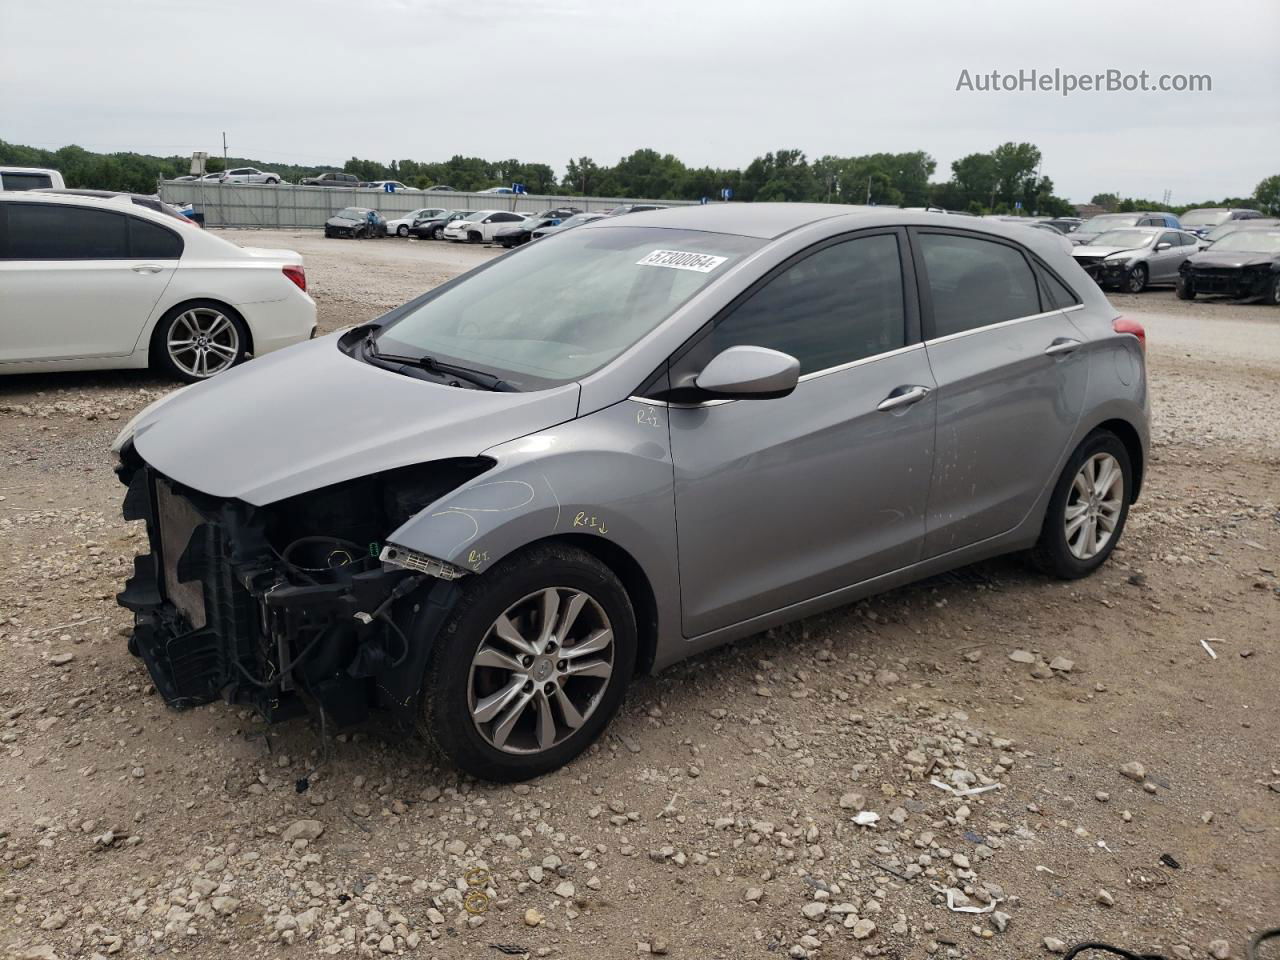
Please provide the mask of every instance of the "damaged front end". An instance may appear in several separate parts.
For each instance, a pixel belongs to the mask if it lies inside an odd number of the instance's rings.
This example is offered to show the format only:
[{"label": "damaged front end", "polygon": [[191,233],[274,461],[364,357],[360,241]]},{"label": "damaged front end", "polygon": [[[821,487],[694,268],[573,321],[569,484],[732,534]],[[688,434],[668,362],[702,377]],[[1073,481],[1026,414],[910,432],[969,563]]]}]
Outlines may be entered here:
[{"label": "damaged front end", "polygon": [[413,719],[429,644],[456,595],[455,580],[468,572],[445,564],[418,567],[379,560],[385,536],[430,503],[493,466],[487,458],[458,458],[405,467],[341,483],[264,506],[210,496],[180,484],[151,468],[128,443],[116,472],[128,488],[124,503],[125,520],[145,520],[150,552],[135,558],[135,570],[117,601],[136,615],[129,649],[144,661],[161,696],[176,709],[217,700],[251,705],[271,722],[317,708],[340,725],[360,722],[372,706],[391,709],[406,719]]}]

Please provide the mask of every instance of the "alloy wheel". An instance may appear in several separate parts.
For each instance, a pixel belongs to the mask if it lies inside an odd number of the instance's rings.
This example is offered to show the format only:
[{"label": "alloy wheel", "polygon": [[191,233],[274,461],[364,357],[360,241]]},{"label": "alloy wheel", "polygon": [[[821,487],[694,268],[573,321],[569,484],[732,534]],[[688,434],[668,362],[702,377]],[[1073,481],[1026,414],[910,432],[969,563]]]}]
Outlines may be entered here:
[{"label": "alloy wheel", "polygon": [[204,379],[224,371],[234,365],[241,351],[239,330],[234,322],[219,310],[209,307],[196,307],[186,311],[175,318],[169,328],[166,345],[169,357],[179,369],[193,378]]},{"label": "alloy wheel", "polygon": [[472,660],[467,690],[472,723],[487,743],[500,751],[518,754],[540,753],[565,741],[584,725],[602,701],[614,669],[614,634],[602,605],[584,591],[567,587],[550,587],[529,595],[511,605],[489,627]]},{"label": "alloy wheel", "polygon": [[1084,461],[1076,475],[1065,507],[1064,526],[1067,545],[1072,555],[1080,560],[1088,560],[1098,555],[1111,540],[1123,510],[1124,476],[1120,464],[1110,453],[1100,452]]}]

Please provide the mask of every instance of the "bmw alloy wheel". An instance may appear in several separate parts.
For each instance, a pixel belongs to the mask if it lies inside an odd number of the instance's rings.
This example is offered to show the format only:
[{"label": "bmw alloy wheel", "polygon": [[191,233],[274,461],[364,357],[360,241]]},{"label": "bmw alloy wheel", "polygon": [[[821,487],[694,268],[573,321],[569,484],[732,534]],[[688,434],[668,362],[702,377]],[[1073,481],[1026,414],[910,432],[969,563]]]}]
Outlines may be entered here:
[{"label": "bmw alloy wheel", "polygon": [[241,351],[240,335],[235,323],[221,311],[210,307],[195,307],[179,315],[170,326],[166,342],[168,356],[175,366],[193,378],[204,379],[222,372],[234,364]]},{"label": "bmw alloy wheel", "polygon": [[533,593],[513,604],[489,627],[472,660],[467,689],[471,721],[487,743],[505,753],[530,754],[546,751],[572,736],[598,708],[614,670],[614,635],[609,619],[600,603],[582,590],[566,587],[551,587]]},{"label": "bmw alloy wheel", "polygon": [[1123,508],[1124,480],[1122,467],[1110,453],[1100,452],[1085,460],[1076,475],[1066,504],[1064,520],[1066,541],[1071,554],[1079,560],[1088,560],[1098,555],[1108,544],[1115,530]]}]

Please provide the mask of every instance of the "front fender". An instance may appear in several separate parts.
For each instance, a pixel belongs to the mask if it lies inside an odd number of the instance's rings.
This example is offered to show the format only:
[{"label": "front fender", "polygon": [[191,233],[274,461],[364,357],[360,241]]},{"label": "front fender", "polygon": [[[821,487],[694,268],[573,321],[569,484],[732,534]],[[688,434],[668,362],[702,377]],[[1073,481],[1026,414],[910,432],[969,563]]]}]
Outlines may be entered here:
[{"label": "front fender", "polygon": [[549,537],[577,536],[602,539],[631,556],[648,580],[656,601],[660,638],[673,629],[678,635],[679,603],[672,463],[665,407],[627,400],[581,418],[488,449],[482,454],[497,461],[493,468],[419,512],[387,537],[388,548],[407,548],[478,575],[518,549]]}]

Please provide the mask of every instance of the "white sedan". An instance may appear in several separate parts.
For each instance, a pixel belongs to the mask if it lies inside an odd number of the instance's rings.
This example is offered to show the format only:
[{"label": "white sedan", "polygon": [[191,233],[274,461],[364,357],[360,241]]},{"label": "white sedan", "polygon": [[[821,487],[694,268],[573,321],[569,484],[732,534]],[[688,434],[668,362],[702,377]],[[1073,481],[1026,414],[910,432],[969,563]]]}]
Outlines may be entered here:
[{"label": "white sedan", "polygon": [[482,210],[471,214],[467,219],[454,221],[448,224],[443,231],[443,236],[449,240],[461,242],[491,242],[496,232],[513,224],[523,222],[526,218],[524,214],[497,210]]},{"label": "white sedan", "polygon": [[403,237],[407,237],[414,223],[420,220],[429,220],[445,216],[449,211],[444,208],[420,208],[398,218],[387,221],[387,234]]},{"label": "white sedan", "polygon": [[204,230],[179,215],[136,205],[128,195],[105,198],[72,195],[0,192],[0,288],[4,295],[0,316],[0,374],[118,368],[154,368],[189,382],[204,380],[247,360],[314,336],[317,306],[307,293],[302,257],[294,251],[241,247]]}]

